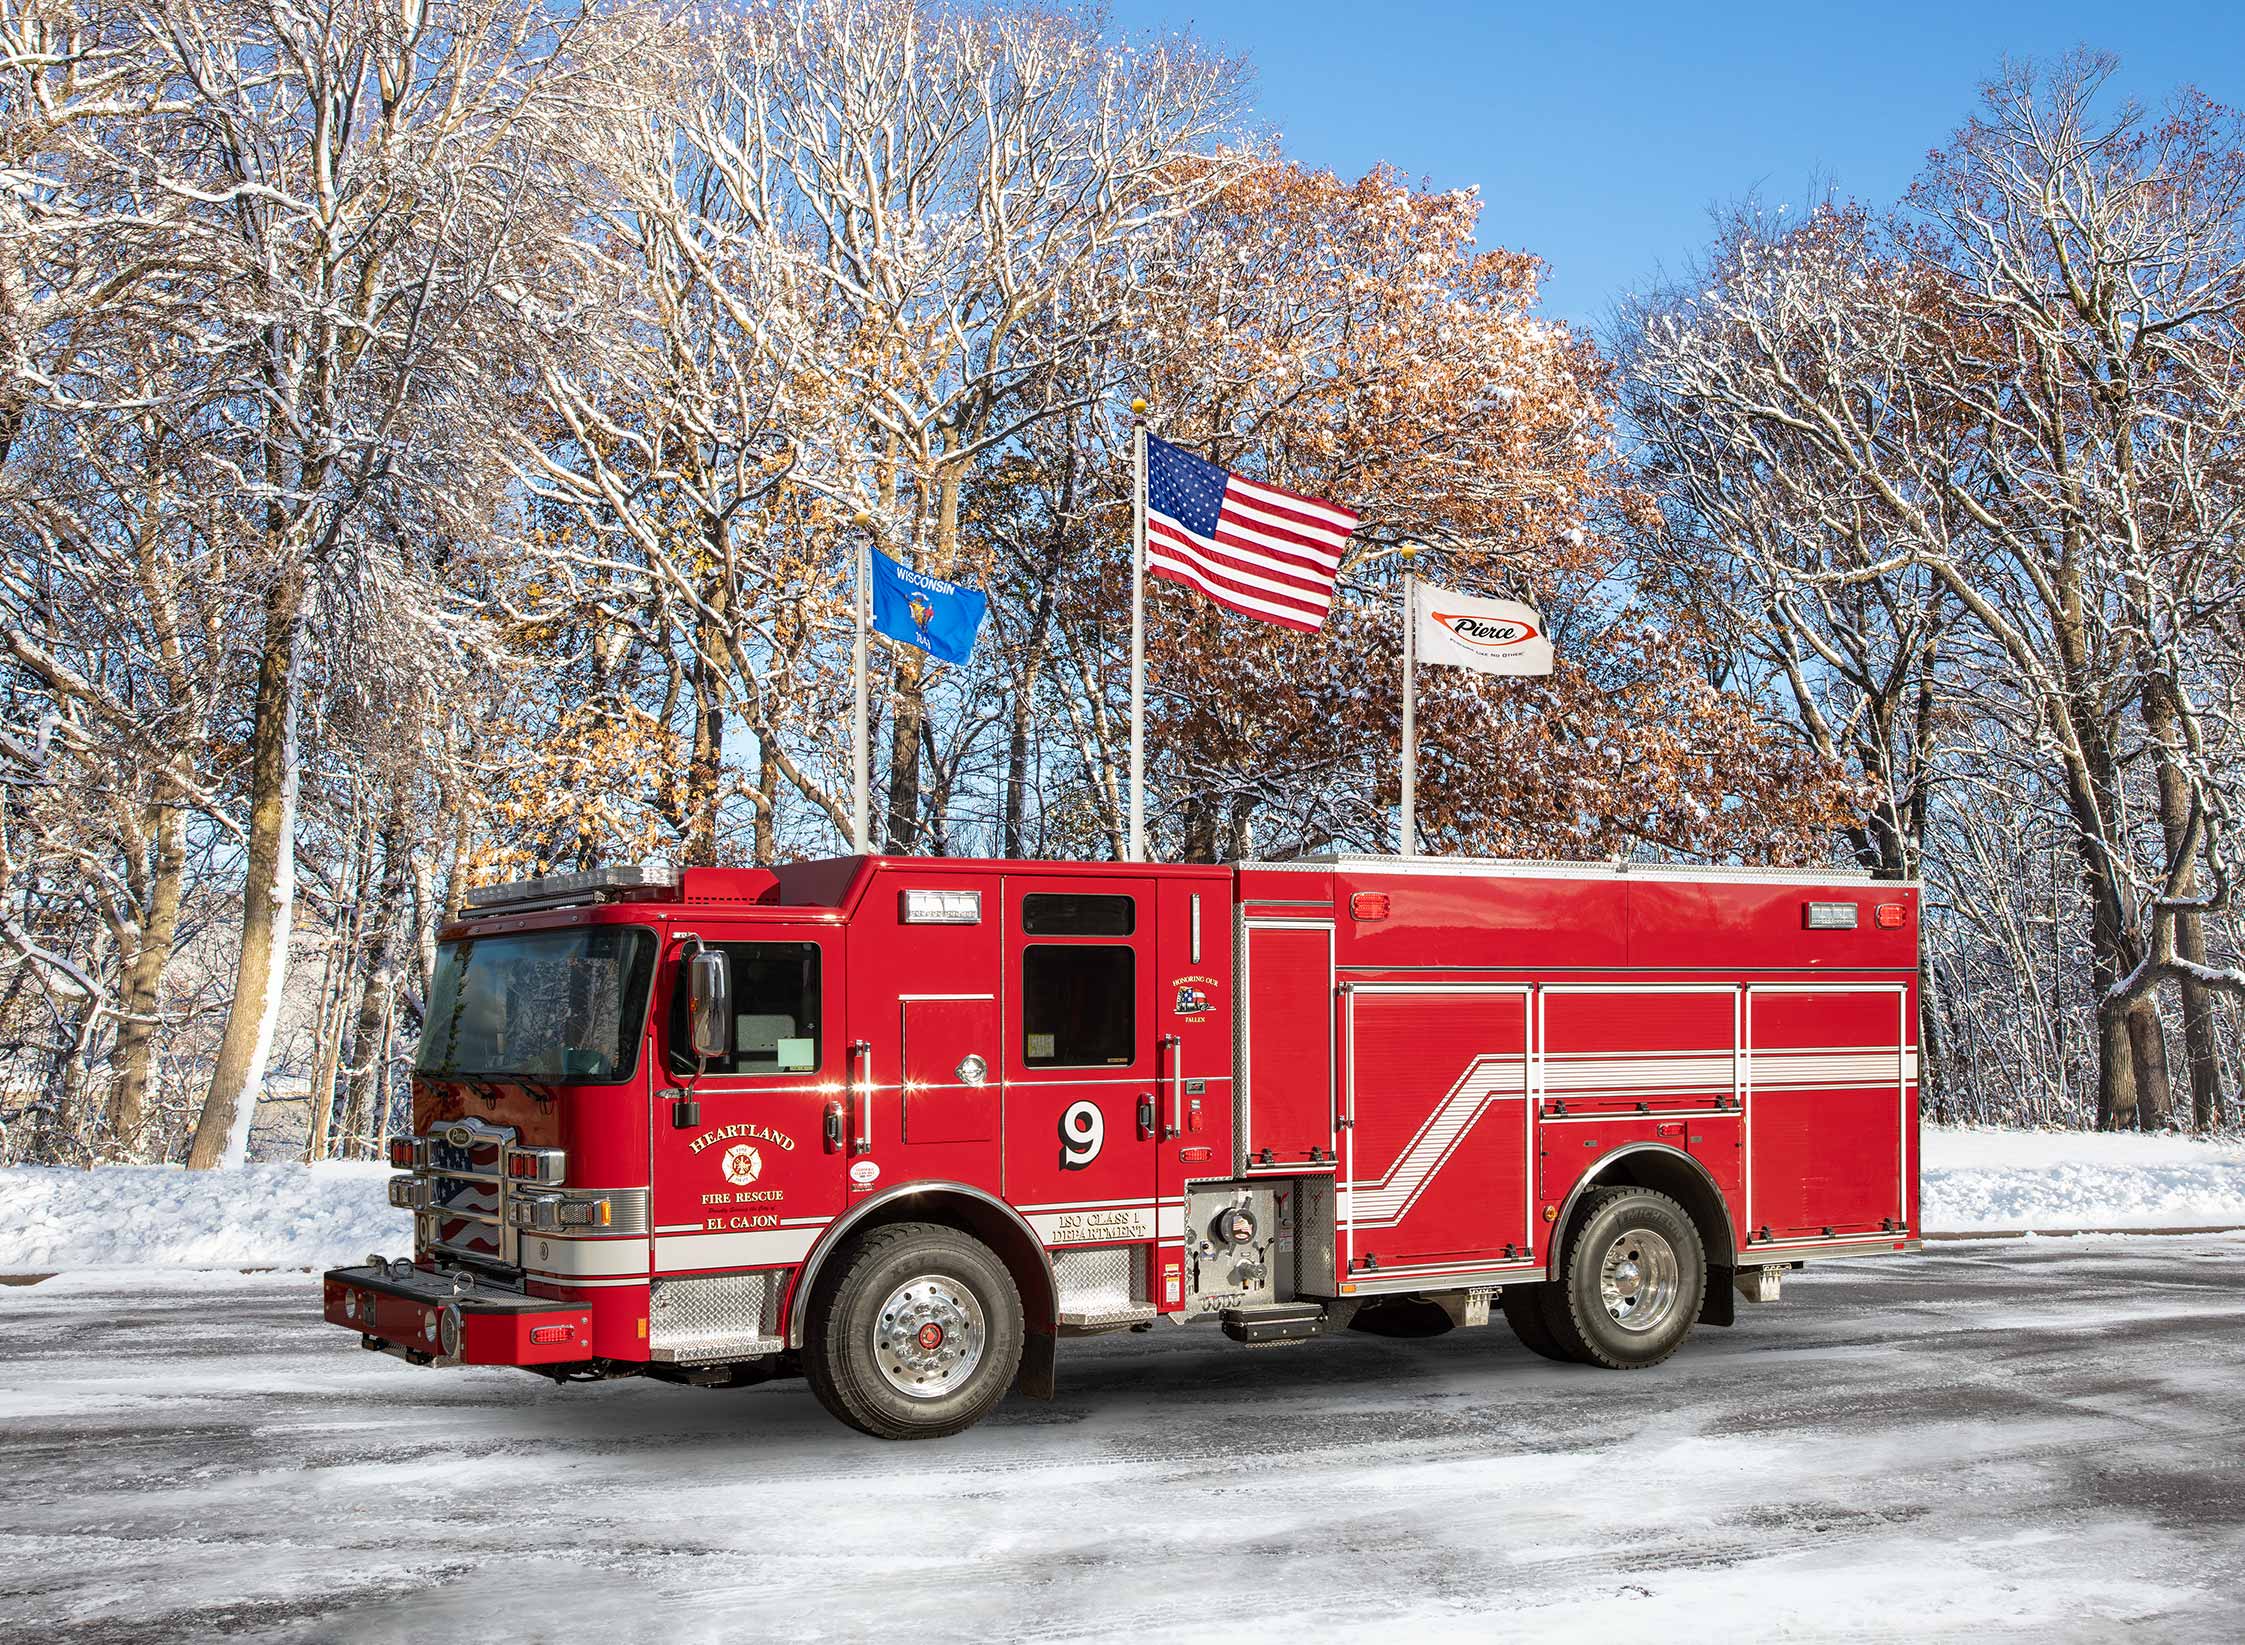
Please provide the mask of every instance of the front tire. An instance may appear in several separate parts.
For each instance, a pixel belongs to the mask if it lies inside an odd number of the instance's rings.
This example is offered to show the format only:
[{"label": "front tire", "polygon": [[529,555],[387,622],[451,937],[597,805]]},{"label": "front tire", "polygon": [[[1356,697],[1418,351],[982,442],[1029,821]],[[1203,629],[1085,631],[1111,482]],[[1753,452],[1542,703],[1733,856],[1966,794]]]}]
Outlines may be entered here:
[{"label": "front tire", "polygon": [[1019,1368],[1025,1329],[1018,1289],[1004,1264],[982,1243],[947,1226],[900,1223],[864,1234],[840,1259],[841,1275],[823,1292],[806,1346],[805,1371],[816,1397],[838,1419],[874,1437],[896,1440],[935,1438],[960,1432],[985,1416],[1005,1396]]},{"label": "front tire", "polygon": [[1670,1197],[1645,1189],[1613,1188],[1591,1192],[1573,1225],[1559,1282],[1541,1287],[1544,1324],[1564,1356],[1611,1369],[1640,1369],[1664,1361],[1683,1343],[1697,1319],[1705,1292],[1706,1270],[1703,1240],[1688,1214]]}]

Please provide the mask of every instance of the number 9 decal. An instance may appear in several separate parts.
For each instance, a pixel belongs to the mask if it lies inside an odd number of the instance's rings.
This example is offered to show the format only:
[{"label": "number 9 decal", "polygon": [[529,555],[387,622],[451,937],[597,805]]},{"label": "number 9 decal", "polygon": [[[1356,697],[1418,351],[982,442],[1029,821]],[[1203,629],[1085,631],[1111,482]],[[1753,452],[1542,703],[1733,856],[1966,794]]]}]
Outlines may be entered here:
[{"label": "number 9 decal", "polygon": [[1061,1167],[1065,1170],[1080,1169],[1090,1166],[1100,1153],[1104,1138],[1104,1117],[1098,1106],[1090,1100],[1079,1100],[1063,1111],[1059,1123],[1061,1142]]}]

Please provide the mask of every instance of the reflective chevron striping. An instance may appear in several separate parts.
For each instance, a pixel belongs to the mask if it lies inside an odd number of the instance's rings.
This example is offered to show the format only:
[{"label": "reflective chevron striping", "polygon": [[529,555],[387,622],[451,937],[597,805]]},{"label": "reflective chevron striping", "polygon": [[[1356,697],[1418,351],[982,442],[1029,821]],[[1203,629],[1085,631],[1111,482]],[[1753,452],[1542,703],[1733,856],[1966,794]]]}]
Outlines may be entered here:
[{"label": "reflective chevron striping", "polygon": [[[1360,1229],[1398,1224],[1490,1101],[1502,1096],[1525,1094],[1526,1063],[1519,1055],[1476,1057],[1380,1180],[1346,1185],[1340,1192],[1340,1215]],[[1539,1095],[1558,1098],[1616,1095],[1668,1098],[1733,1091],[1736,1059],[1730,1050],[1710,1051],[1565,1053],[1547,1056],[1539,1063]],[[1848,1089],[1918,1080],[1918,1053],[1873,1047],[1829,1047],[1755,1051],[1746,1059],[1750,1091],[1794,1091]]]},{"label": "reflective chevron striping", "polygon": [[1476,1057],[1381,1179],[1371,1186],[1352,1185],[1343,1194],[1342,1215],[1359,1227],[1392,1225],[1405,1213],[1488,1104],[1501,1096],[1525,1096],[1525,1060],[1520,1055]]},{"label": "reflective chevron striping", "polygon": [[[1730,1051],[1666,1053],[1568,1053],[1546,1056],[1542,1066],[1541,1093],[1554,1097],[1608,1094],[1727,1092],[1732,1088],[1734,1058]],[[1748,1076],[1753,1088],[1824,1089],[1889,1084],[1897,1078],[1896,1052],[1892,1049],[1830,1048],[1755,1051],[1748,1060]],[[1900,1075],[1912,1081],[1919,1076],[1915,1051],[1903,1053]]]}]

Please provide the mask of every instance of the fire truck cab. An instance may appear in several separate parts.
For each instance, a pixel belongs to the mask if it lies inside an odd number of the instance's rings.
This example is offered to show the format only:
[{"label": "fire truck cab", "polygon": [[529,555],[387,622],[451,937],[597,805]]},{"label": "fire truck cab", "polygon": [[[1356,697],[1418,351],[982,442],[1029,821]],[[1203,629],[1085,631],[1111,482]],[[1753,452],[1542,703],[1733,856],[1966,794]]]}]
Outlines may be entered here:
[{"label": "fire truck cab", "polygon": [[889,1439],[951,1434],[981,1418],[1012,1388],[1050,1398],[1060,1337],[1173,1322],[1271,1344],[1346,1327],[1412,1336],[1504,1319],[1548,1358],[1626,1370],[1662,1361],[1698,1323],[1729,1325],[1736,1297],[1774,1301],[1782,1271],[1808,1261],[1916,1248],[1916,887],[1828,873],[1356,857],[1216,866],[865,857],[764,868],[610,869],[484,889],[444,933],[413,1082],[413,1128],[390,1142],[391,1201],[414,1212],[414,1250],[325,1275],[325,1318],[417,1365],[519,1365],[567,1381],[640,1374],[717,1387],[800,1373],[843,1421]]}]

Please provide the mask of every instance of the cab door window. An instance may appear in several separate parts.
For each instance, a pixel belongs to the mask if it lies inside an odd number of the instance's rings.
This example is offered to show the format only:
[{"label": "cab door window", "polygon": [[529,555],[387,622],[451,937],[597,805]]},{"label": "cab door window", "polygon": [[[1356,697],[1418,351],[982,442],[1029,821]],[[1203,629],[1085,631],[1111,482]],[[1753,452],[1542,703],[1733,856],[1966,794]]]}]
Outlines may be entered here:
[{"label": "cab door window", "polygon": [[1135,1061],[1136,953],[1126,944],[1028,944],[1022,958],[1023,1065],[1032,1069],[1128,1066]]},{"label": "cab door window", "polygon": [[[823,988],[821,947],[814,942],[725,942],[711,945],[728,955],[734,1013],[731,1054],[706,1064],[706,1074],[752,1076],[810,1074],[819,1071],[823,1058]],[[669,1064],[674,1074],[691,1075],[697,1067],[689,1043],[684,987],[673,988],[668,1021]]]}]

